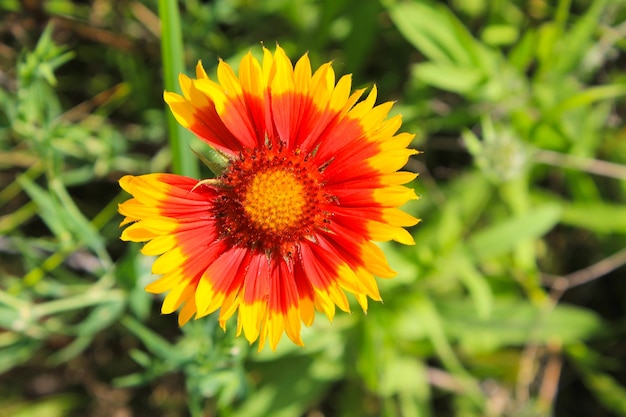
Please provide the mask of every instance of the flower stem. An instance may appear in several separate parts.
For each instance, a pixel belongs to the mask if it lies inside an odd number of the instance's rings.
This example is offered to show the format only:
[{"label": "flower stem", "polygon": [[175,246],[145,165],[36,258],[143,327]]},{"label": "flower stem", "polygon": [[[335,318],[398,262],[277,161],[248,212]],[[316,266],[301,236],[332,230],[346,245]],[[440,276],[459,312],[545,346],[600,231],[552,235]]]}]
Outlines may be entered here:
[{"label": "flower stem", "polygon": [[[161,42],[164,84],[167,91],[179,91],[177,84],[178,75],[184,71],[184,59],[180,15],[177,0],[159,0],[158,9],[162,25]],[[169,138],[172,155],[172,168],[175,173],[191,177],[198,178],[198,168],[189,145],[190,133],[177,123],[172,114],[168,111],[167,117]]]}]

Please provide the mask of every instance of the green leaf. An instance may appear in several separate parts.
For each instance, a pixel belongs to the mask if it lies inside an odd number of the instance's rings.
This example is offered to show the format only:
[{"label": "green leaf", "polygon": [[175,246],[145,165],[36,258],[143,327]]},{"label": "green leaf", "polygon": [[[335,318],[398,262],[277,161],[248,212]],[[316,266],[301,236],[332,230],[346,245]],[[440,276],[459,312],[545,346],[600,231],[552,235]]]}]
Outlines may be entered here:
[{"label": "green leaf", "polygon": [[596,203],[590,203],[584,202],[575,202],[563,205],[562,219],[562,223],[586,229],[600,233],[626,233],[626,205],[609,204],[600,202]]},{"label": "green leaf", "polygon": [[513,25],[503,24],[491,24],[485,28],[481,35],[481,37],[486,44],[496,46],[512,45],[516,42],[519,36],[519,29]]},{"label": "green leaf", "polygon": [[389,9],[390,16],[403,36],[414,46],[431,60],[436,62],[461,66],[469,66],[473,61],[471,51],[471,46],[465,45],[461,42],[461,36],[457,33],[458,27],[453,24],[455,19],[449,11],[443,7],[435,4],[412,2],[394,3]]},{"label": "green leaf", "polygon": [[328,387],[334,379],[339,377],[342,371],[341,364],[321,355],[308,355],[306,356],[288,356],[275,361],[254,364],[252,372],[256,373],[263,378],[263,383],[257,386],[253,395],[248,397],[241,406],[230,417],[295,417],[303,415],[312,404]]},{"label": "green leaf", "polygon": [[19,184],[39,208],[39,215],[54,235],[62,241],[67,241],[71,236],[67,229],[67,224],[70,220],[65,212],[51,196],[49,192],[45,190],[23,174],[17,178]]},{"label": "green leaf", "polygon": [[13,328],[14,324],[20,319],[20,315],[17,309],[0,306],[0,328],[8,329]]},{"label": "green leaf", "polygon": [[31,400],[15,403],[3,404],[0,401],[0,407],[7,416],[16,417],[61,417],[73,415],[72,411],[76,411],[82,400],[77,394],[58,394],[35,400]]},{"label": "green leaf", "polygon": [[176,347],[168,342],[168,341],[138,321],[126,315],[120,322],[132,333],[143,342],[147,349],[156,356],[165,359],[177,357],[176,351]]},{"label": "green leaf", "polygon": [[105,254],[105,246],[103,238],[100,234],[80,210],[60,179],[61,178],[54,178],[50,180],[50,190],[58,201],[57,205],[62,207],[63,217],[66,229],[72,231],[72,234],[82,243],[98,254],[103,261],[109,256]]},{"label": "green leaf", "polygon": [[20,2],[19,0],[3,0],[1,1],[0,2],[0,10],[8,11],[13,12],[19,12],[21,7]]},{"label": "green leaf", "polygon": [[380,375],[379,392],[385,396],[391,396],[404,391],[410,391],[419,392],[421,396],[427,397],[429,392],[428,379],[426,374],[426,370],[423,363],[419,362],[417,358],[397,356],[392,356],[385,364],[382,368],[382,375]]},{"label": "green leaf", "polygon": [[462,347],[469,352],[491,351],[504,346],[520,346],[530,342],[542,343],[557,342],[565,345],[579,342],[602,330],[603,324],[600,318],[594,313],[588,310],[572,306],[558,305],[551,309],[542,309],[523,300],[507,299],[500,298],[495,301],[492,314],[486,318],[478,317],[474,312],[474,305],[467,300],[445,301],[439,302],[438,307],[444,328],[450,338],[458,340]]},{"label": "green leaf", "polygon": [[222,153],[218,150],[214,148],[207,148],[208,157],[205,156],[192,148],[191,150],[195,155],[204,165],[208,167],[211,172],[217,177],[225,170],[228,164],[228,158]]},{"label": "green leaf", "polygon": [[561,116],[563,112],[580,107],[586,107],[600,101],[622,97],[626,95],[626,84],[610,84],[594,87],[590,87],[578,93],[572,95],[559,103],[548,113],[547,117],[550,119],[556,120]]},{"label": "green leaf", "polygon": [[456,273],[463,284],[467,289],[474,303],[478,316],[482,318],[490,316],[493,309],[493,294],[491,289],[487,280],[483,275],[466,257],[458,259],[454,266]]},{"label": "green leaf", "polygon": [[418,82],[422,82],[441,89],[462,94],[471,93],[486,77],[483,71],[475,67],[463,67],[442,63],[427,62],[418,64],[413,68],[413,75]]},{"label": "green leaf", "polygon": [[127,302],[130,310],[139,320],[144,321],[149,316],[153,298],[151,294],[147,293],[144,288],[146,284],[155,278],[151,272],[151,266],[154,258],[143,256],[139,252],[140,244],[128,244],[125,256],[117,262],[116,268],[118,281],[127,291]]},{"label": "green leaf", "polygon": [[600,233],[626,233],[626,218],[623,214],[626,210],[626,205],[615,204],[599,201],[590,201],[586,198],[582,198],[575,201],[568,201],[557,195],[545,192],[539,192],[535,191],[534,196],[538,201],[547,202],[551,204],[557,204],[562,208],[561,217],[561,223],[568,225],[585,229]]},{"label": "green leaf", "polygon": [[[573,363],[575,367],[582,375],[582,379],[584,383],[595,396],[601,404],[616,415],[621,416],[626,416],[626,388],[622,385],[612,376],[597,369],[600,361],[606,358],[599,358],[599,354],[579,343],[565,349],[568,357]],[[621,363],[617,362],[612,367],[617,369],[621,368]]]},{"label": "green leaf", "polygon": [[48,364],[52,366],[56,366],[63,363],[68,361],[74,358],[80,354],[88,348],[93,340],[93,335],[87,336],[81,336],[77,337],[70,343],[59,350],[50,355],[47,359]]},{"label": "green leaf", "polygon": [[455,373],[461,375],[466,375],[466,372],[462,364],[452,348],[449,337],[444,331],[444,323],[445,319],[437,307],[433,304],[432,300],[423,294],[419,294],[415,298],[413,305],[415,309],[414,312],[414,317],[419,317],[423,324],[426,332],[437,354],[446,368]]},{"label": "green leaf", "polygon": [[608,409],[620,416],[626,416],[626,388],[618,383],[614,378],[607,374],[596,372],[588,372],[583,379],[588,388],[593,392],[598,400]]},{"label": "green leaf", "polygon": [[475,233],[470,239],[467,246],[474,258],[482,260],[505,254],[517,246],[521,242],[531,239],[536,239],[542,236],[555,226],[561,217],[561,207],[555,204],[546,204],[533,209],[522,215],[510,218],[479,232]]},{"label": "green leaf", "polygon": [[7,346],[3,346],[0,350],[0,374],[5,372],[28,361],[37,351],[40,348],[42,341],[25,337],[21,337],[13,343]]},{"label": "green leaf", "polygon": [[560,33],[558,25],[554,21],[549,21],[540,26],[537,32],[536,45],[536,52],[537,58],[540,64],[539,68],[542,75],[551,70],[555,62],[554,58],[555,54],[555,44],[558,42]]},{"label": "green leaf", "polygon": [[[588,7],[584,16],[576,20],[571,29],[563,36],[559,40],[559,52],[553,59],[555,66],[554,71],[559,74],[568,74],[575,72],[590,71],[589,64],[585,65],[585,58],[591,54],[597,48],[603,48],[600,43],[596,44],[595,38],[607,4],[607,0],[596,0]],[[605,61],[601,60],[598,63]]]},{"label": "green leaf", "polygon": [[76,326],[77,334],[80,335],[92,336],[103,329],[116,322],[123,311],[125,306],[124,300],[120,299],[115,299],[110,302],[95,307],[89,314],[80,324]]},{"label": "green leaf", "polygon": [[[415,248],[418,252],[424,250],[432,251],[437,250],[446,252],[457,246],[467,233],[483,215],[486,208],[489,204],[494,190],[493,185],[485,176],[475,171],[471,171],[458,177],[445,189],[446,203],[439,206],[433,206],[435,199],[424,199],[419,201],[420,211],[432,213],[427,222],[418,225],[417,230],[420,238],[416,242]],[[392,250],[388,255],[393,256]]]},{"label": "green leaf", "polygon": [[370,2],[362,2],[353,11],[352,19],[360,24],[354,26],[347,38],[343,41],[344,49],[346,54],[347,72],[358,74],[364,68],[363,64],[374,48],[379,35],[379,27],[376,23],[380,17],[381,7],[379,1],[372,1]]},{"label": "green leaf", "polygon": [[521,39],[514,45],[512,45],[507,61],[520,72],[524,73],[533,62],[537,37],[537,31],[531,28],[525,29],[525,31]]}]

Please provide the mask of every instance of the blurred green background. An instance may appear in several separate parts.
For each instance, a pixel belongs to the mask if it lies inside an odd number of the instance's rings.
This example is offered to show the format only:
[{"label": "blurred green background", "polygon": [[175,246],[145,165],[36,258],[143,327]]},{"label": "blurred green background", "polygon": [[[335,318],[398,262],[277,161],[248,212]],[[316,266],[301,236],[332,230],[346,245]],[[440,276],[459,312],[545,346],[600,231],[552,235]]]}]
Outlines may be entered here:
[{"label": "blurred green background", "polygon": [[[413,185],[423,198],[405,208],[424,221],[412,229],[416,246],[382,245],[398,278],[380,282],[384,304],[372,303],[369,313],[339,314],[332,324],[320,317],[304,334],[305,348],[294,347],[285,337],[276,352],[257,352],[231,330],[221,332],[212,316],[178,329],[175,316],[161,316],[159,299],[144,292],[152,260],[138,255],[139,246],[119,242],[117,204],[127,198],[116,184],[121,175],[171,171],[177,150],[169,146],[167,116],[162,99],[164,84],[160,36],[176,34],[175,25],[161,28],[157,0],[132,1],[0,0],[0,416],[93,416],[364,417],[481,416],[626,416],[626,124],[626,2],[622,0],[451,0],[446,2],[385,0],[224,0],[179,2],[184,50],[175,50],[185,60],[171,63],[191,75],[198,58],[212,74],[220,57],[236,66],[244,52],[279,43],[294,60],[308,51],[315,68],[331,59],[337,74],[353,73],[355,87],[378,85],[380,101],[395,100],[394,112],[404,114],[403,130],[417,133],[413,146],[423,151],[405,168],[421,174]],[[185,163],[176,170],[197,170],[195,164]],[[198,153],[208,152],[202,143],[192,142]]]}]

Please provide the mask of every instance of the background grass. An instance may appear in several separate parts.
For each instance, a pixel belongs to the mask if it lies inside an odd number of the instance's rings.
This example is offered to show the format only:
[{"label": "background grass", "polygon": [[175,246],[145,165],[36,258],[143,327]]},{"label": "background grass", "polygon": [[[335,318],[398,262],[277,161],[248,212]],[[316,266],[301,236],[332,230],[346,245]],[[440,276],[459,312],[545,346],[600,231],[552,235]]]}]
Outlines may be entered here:
[{"label": "background grass", "polygon": [[[162,36],[176,35],[171,23],[160,25],[159,12],[172,1],[0,1],[0,411],[7,416],[404,416],[626,416],[625,321],[626,205],[626,4],[623,0],[497,1],[220,0],[183,2],[180,11],[184,59],[162,64]],[[117,204],[127,198],[116,184],[121,175],[169,171],[192,173],[194,169],[177,154],[188,152],[184,141],[172,146],[162,95],[166,78],[181,70],[190,74],[198,58],[212,74],[220,56],[235,66],[246,51],[260,52],[261,41],[271,49],[277,41],[294,60],[308,50],[315,67],[332,59],[336,73],[353,73],[356,87],[377,84],[381,100],[397,100],[394,111],[404,114],[403,130],[418,133],[413,146],[424,151],[406,167],[421,174],[414,185],[423,198],[406,209],[425,221],[411,230],[417,243],[414,247],[382,245],[399,277],[380,283],[384,304],[372,304],[369,313],[339,314],[332,324],[320,319],[304,333],[305,349],[283,340],[277,352],[257,352],[231,330],[222,332],[211,317],[178,329],[175,316],[159,316],[159,301],[142,290],[152,278],[149,259],[138,255],[138,246],[119,242]],[[209,149],[192,141],[194,149],[207,155]]]}]

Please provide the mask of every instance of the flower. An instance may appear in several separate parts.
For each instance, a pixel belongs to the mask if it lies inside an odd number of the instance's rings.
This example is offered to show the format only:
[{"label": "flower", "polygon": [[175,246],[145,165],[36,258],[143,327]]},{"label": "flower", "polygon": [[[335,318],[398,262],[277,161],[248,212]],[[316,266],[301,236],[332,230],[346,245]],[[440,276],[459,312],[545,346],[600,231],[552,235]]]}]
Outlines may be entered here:
[{"label": "flower", "polygon": [[121,177],[120,186],[134,197],[118,206],[128,226],[121,234],[124,241],[146,242],[141,253],[157,257],[151,271],[162,276],[145,288],[152,293],[167,293],[161,309],[166,314],[179,310],[179,324],[219,311],[219,323],[224,329],[227,321],[236,311],[238,330],[251,344],[258,339],[261,350],[267,339],[274,350],[283,333],[301,346],[301,323],[311,326],[317,309],[332,320],[336,306],[346,312],[351,309],[345,292],[352,293],[365,312],[368,298],[381,300],[375,277],[388,278],[395,276],[382,251],[371,241],[395,241],[405,244],[415,243],[405,228],[419,221],[397,208],[417,196],[405,185],[417,176],[410,172],[398,172],[416,150],[406,149],[414,135],[397,132],[401,125],[401,116],[387,117],[393,103],[388,102],[375,106],[376,87],[360,102],[364,89],[351,93],[351,75],[342,76],[335,84],[335,74],[329,62],[313,73],[306,54],[294,66],[279,45],[273,54],[265,48],[261,64],[249,53],[241,60],[238,77],[228,64],[220,60],[216,81],[211,80],[198,62],[195,79],[180,75],[183,96],[167,91],[163,95],[178,122],[227,157],[227,165],[216,179],[200,180],[164,173]]}]

